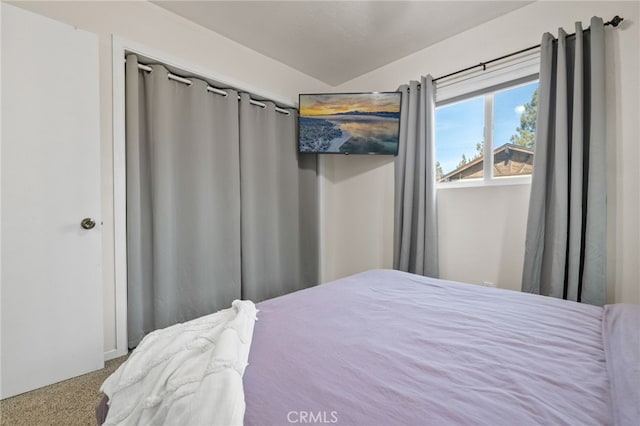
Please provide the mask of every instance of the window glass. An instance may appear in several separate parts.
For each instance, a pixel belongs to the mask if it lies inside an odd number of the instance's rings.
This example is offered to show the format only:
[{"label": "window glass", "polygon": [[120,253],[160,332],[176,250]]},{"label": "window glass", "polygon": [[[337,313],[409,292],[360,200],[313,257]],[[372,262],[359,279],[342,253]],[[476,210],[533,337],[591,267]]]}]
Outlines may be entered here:
[{"label": "window glass", "polygon": [[[474,179],[489,180],[495,178],[506,178],[516,176],[526,176],[532,173],[535,148],[535,140],[538,82],[533,82],[486,94],[460,102],[436,108],[436,182],[443,183]],[[485,126],[488,131],[487,136],[493,156],[486,167],[491,170],[491,174],[484,177],[484,162]],[[488,119],[493,121],[485,124],[485,105],[489,110]]]},{"label": "window glass", "polygon": [[533,160],[535,148],[535,137],[537,102],[537,94],[538,82],[512,88],[495,93],[494,97],[493,150],[494,154],[493,177],[499,178],[513,176],[528,175],[532,174]]},{"label": "window glass", "polygon": [[475,179],[483,177],[483,159],[484,97],[479,97],[437,108],[436,113],[436,182],[448,182],[466,179]]}]

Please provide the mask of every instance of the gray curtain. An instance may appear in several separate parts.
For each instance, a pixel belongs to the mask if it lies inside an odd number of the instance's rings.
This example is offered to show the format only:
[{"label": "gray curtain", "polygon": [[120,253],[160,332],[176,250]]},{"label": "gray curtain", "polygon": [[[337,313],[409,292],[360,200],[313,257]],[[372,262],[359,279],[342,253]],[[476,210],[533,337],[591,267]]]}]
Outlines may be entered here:
[{"label": "gray curtain", "polygon": [[136,55],[128,55],[126,65],[126,126],[128,291],[128,337],[130,347],[136,346],[144,335],[152,330],[188,320],[228,307],[241,293],[240,234],[240,192],[238,103],[236,91],[228,90],[229,96],[225,97],[208,93],[206,81],[192,79],[192,86],[167,79],[167,69],[159,65],[152,65],[153,72],[138,71]]},{"label": "gray curtain", "polygon": [[317,284],[319,267],[318,228],[318,199],[316,155],[297,155],[297,115],[293,109],[287,114],[277,112],[272,102],[264,102],[265,108],[252,104],[248,94],[242,94],[240,103],[236,91],[226,89],[227,97],[207,92],[207,82],[191,77],[191,85],[169,79],[165,67],[153,64],[151,73],[139,70],[136,55],[128,55],[126,66],[128,313],[129,347],[135,347],[145,334],[153,330],[189,320],[230,306],[233,300],[240,297],[256,302]]},{"label": "gray curtain", "polygon": [[420,85],[415,80],[398,88],[402,93],[400,136],[399,150],[395,163],[394,235],[394,269],[438,278],[438,256],[435,177],[435,89],[431,76],[422,77]]},{"label": "gray curtain", "polygon": [[548,33],[542,37],[536,145],[527,229],[522,287],[524,291],[598,305],[604,304],[606,297],[606,202],[605,77],[604,28],[602,18],[592,18],[590,32],[583,31],[580,23],[576,24],[576,37],[570,37],[560,28],[557,41]]},{"label": "gray curtain", "polygon": [[291,109],[289,116],[276,111],[273,103],[264,101],[265,108],[252,105],[248,94],[242,94],[240,104],[240,144],[242,223],[242,297],[257,302],[310,286],[318,283],[319,258],[318,237],[318,199],[316,154],[297,154],[297,112]]}]

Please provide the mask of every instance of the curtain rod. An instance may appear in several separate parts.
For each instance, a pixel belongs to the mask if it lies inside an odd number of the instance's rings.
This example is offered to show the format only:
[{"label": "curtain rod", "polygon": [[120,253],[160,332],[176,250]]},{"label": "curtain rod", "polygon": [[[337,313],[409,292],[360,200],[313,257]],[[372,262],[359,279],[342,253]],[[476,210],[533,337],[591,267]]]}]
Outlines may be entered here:
[{"label": "curtain rod", "polygon": [[[505,59],[509,57],[521,54],[534,49],[540,48],[541,44],[536,45],[510,53],[488,61],[482,62],[476,65],[471,66],[448,74],[437,78],[433,79],[433,82],[453,76],[462,73],[481,67],[486,71],[486,65]],[[604,23],[604,26],[608,26],[617,27],[625,19],[617,15],[609,21]],[[575,36],[575,32],[571,34],[567,35],[567,38]],[[590,28],[588,28],[583,31],[590,31]]]},{"label": "curtain rod", "polygon": [[[168,72],[167,75],[169,79],[183,83],[191,86],[192,81],[186,78]],[[225,97],[229,94],[224,90],[213,87],[209,85],[207,87],[207,91],[221,95]],[[266,104],[264,103],[250,98],[249,102],[253,105],[258,106],[262,108],[266,108]],[[148,72],[152,72],[152,68],[150,66],[142,64],[138,64],[138,69]],[[290,115],[290,111],[279,107],[275,106],[275,111],[288,115]],[[238,95],[238,101],[242,98]]]}]

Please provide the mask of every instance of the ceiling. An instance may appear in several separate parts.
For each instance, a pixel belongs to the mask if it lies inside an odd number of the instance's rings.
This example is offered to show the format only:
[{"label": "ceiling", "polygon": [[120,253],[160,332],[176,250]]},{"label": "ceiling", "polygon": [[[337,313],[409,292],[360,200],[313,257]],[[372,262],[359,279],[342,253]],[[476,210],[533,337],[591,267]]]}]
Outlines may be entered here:
[{"label": "ceiling", "polygon": [[157,5],[328,84],[333,87],[471,28],[526,5],[532,1],[153,1]]}]

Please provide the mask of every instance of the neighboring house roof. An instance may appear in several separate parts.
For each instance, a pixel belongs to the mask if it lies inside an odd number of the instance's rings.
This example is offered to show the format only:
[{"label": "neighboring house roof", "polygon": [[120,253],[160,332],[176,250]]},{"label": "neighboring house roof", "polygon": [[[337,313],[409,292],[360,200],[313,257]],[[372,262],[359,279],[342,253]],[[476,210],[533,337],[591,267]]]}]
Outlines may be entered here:
[{"label": "neighboring house roof", "polygon": [[[532,172],[534,150],[522,146],[508,143],[494,149],[494,177],[522,175],[530,175]],[[449,182],[464,179],[479,178],[483,176],[484,161],[484,157],[478,157],[445,175],[438,180],[438,182]]]}]

